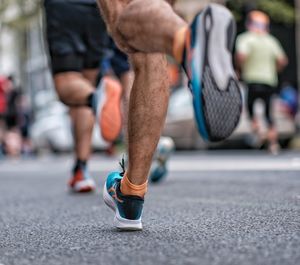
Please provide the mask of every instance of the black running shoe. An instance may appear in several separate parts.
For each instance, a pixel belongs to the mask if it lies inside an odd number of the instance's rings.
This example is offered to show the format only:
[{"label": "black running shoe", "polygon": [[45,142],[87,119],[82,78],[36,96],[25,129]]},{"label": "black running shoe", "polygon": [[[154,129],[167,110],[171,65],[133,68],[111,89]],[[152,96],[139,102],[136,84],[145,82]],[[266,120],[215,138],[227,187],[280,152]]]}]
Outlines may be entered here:
[{"label": "black running shoe", "polygon": [[106,204],[109,207],[115,212],[114,225],[117,229],[128,231],[142,230],[142,215],[143,209],[144,199],[137,196],[126,196],[121,193],[120,187],[120,183],[124,173],[114,172],[108,175],[103,191],[103,197]]}]

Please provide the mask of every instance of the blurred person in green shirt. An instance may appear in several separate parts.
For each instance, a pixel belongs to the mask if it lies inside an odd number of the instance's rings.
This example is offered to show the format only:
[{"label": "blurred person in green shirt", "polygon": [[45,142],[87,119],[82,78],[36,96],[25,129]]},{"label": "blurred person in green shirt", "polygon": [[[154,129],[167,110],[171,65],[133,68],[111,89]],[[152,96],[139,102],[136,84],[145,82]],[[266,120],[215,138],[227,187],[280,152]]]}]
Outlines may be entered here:
[{"label": "blurred person in green shirt", "polygon": [[260,139],[259,142],[263,142],[263,138],[260,134],[259,124],[254,115],[254,105],[257,99],[263,100],[265,104],[265,115],[268,126],[268,131],[267,136],[270,153],[277,154],[280,148],[278,141],[278,135],[271,112],[271,102],[272,96],[275,92],[278,85],[278,74],[288,63],[287,57],[281,45],[277,39],[269,33],[270,20],[268,16],[262,12],[258,11],[253,11],[249,13],[247,21],[247,31],[238,36],[236,44],[236,62],[240,71],[241,77],[248,87],[248,100],[247,104],[249,113],[252,123],[252,129],[256,136]]}]

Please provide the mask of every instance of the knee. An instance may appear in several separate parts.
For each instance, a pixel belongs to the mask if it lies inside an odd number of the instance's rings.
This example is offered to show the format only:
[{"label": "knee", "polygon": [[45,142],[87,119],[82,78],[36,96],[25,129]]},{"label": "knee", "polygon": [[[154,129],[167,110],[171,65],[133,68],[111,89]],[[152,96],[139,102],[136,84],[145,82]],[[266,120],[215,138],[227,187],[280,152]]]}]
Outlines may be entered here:
[{"label": "knee", "polygon": [[67,100],[64,95],[59,93],[60,92],[57,92],[58,98],[60,102],[67,106],[70,106],[70,104]]},{"label": "knee", "polygon": [[[158,10],[162,10],[171,9],[170,5],[167,2],[159,0],[133,0],[129,2],[120,14],[116,22],[116,28],[119,33],[126,39],[130,40],[135,37],[140,29],[139,25],[148,26],[152,24],[148,22],[148,18],[156,18]],[[163,12],[167,14],[167,11]]]},{"label": "knee", "polygon": [[63,94],[63,91],[56,88],[57,95],[60,102],[67,106],[71,106],[70,102],[68,101],[66,96],[64,92]]},{"label": "knee", "polygon": [[54,84],[57,95],[60,101],[66,105],[70,105],[68,103],[67,95],[68,97],[68,92],[70,84],[72,84],[77,77],[77,74],[70,73],[66,72],[67,73],[60,73],[55,75],[54,78]]},{"label": "knee", "polygon": [[64,88],[59,84],[60,85],[55,84],[55,88],[57,96],[60,102],[61,101],[63,104],[68,105],[67,102],[64,91]]}]

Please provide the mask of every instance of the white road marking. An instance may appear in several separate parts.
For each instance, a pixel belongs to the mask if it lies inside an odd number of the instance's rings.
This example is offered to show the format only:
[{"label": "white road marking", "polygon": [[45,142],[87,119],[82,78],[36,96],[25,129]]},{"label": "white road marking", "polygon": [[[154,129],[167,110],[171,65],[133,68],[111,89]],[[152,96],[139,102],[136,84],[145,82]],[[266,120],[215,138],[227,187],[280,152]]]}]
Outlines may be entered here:
[{"label": "white road marking", "polygon": [[[185,158],[181,158],[175,157],[175,159],[171,159],[169,163],[169,170],[175,172],[179,172],[183,171],[187,172],[208,171],[300,171],[300,158],[291,157],[285,158],[257,158],[256,159],[247,157],[217,157],[205,158],[201,157],[197,159],[194,157],[189,160]],[[46,160],[41,161],[37,160],[27,161],[14,161],[0,162],[0,176],[5,173],[19,173],[24,172],[24,173],[41,171],[47,174],[53,172],[68,172],[72,166],[72,161],[69,157],[65,159],[57,160]],[[119,171],[118,160],[116,159],[106,159],[101,160],[101,158],[93,159],[89,164],[90,171],[98,172],[96,171],[107,172],[115,170]]]},{"label": "white road marking", "polygon": [[177,171],[258,171],[256,170],[263,171],[295,171],[300,170],[300,163],[295,163],[291,160],[277,161],[261,161],[257,160],[253,161],[249,160],[237,160],[239,161],[225,159],[227,160],[207,161],[209,160],[203,161],[195,162],[183,161],[170,161],[170,170]]}]

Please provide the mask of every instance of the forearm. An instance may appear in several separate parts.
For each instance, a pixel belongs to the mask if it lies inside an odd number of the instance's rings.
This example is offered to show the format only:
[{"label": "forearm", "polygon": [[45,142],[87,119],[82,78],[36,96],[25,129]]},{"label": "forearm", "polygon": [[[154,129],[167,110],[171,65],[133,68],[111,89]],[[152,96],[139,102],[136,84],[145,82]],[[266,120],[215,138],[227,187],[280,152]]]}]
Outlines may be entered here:
[{"label": "forearm", "polygon": [[237,53],[235,56],[235,63],[237,68],[240,69],[242,68],[245,63],[247,59],[247,56],[246,55],[241,53]]},{"label": "forearm", "polygon": [[283,57],[278,59],[277,60],[277,71],[280,72],[284,70],[284,69],[288,64],[288,59],[287,57]]}]

